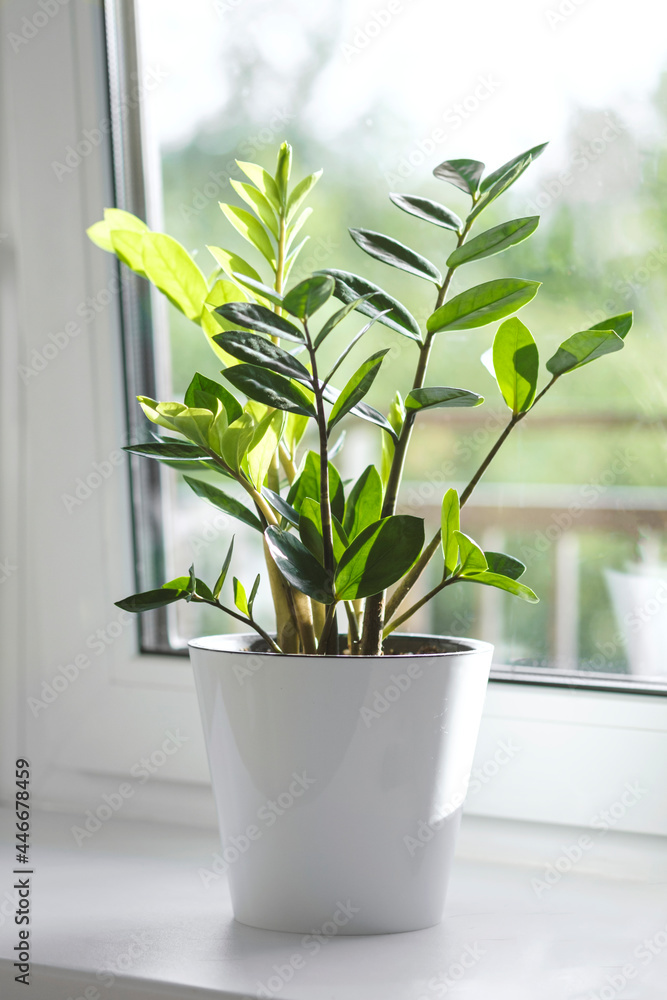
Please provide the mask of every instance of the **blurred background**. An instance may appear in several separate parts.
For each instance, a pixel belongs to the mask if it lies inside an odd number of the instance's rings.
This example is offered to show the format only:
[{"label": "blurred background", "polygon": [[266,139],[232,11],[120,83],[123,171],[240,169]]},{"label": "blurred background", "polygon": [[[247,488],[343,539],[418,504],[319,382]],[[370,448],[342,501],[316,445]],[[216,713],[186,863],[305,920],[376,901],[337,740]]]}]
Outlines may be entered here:
[{"label": "blurred background", "polygon": [[[516,431],[466,508],[464,529],[488,548],[509,550],[528,564],[525,580],[543,599],[534,607],[486,588],[451,588],[418,614],[406,629],[483,637],[497,645],[496,663],[521,676],[523,671],[640,675],[667,681],[667,552],[665,303],[667,298],[667,69],[662,32],[650,30],[656,4],[638,0],[631,10],[616,0],[513,1],[511,10],[490,0],[456,5],[427,0],[364,2],[286,0],[137,0],[144,82],[143,108],[156,211],[152,224],[181,240],[208,274],[214,265],[205,244],[224,246],[248,256],[266,278],[261,258],[233,232],[218,208],[219,200],[237,202],[228,180],[242,177],[236,158],[272,167],[278,145],[286,138],[295,148],[295,176],[325,168],[309,202],[314,207],[294,281],[323,266],[361,272],[403,301],[422,323],[433,309],[433,292],[425,283],[367,258],[351,241],[348,225],[386,232],[423,253],[442,268],[456,237],[406,215],[389,203],[389,191],[425,195],[465,214],[466,196],[432,177],[433,166],[453,156],[482,159],[490,170],[533,145],[550,140],[544,155],[487,211],[477,232],[514,217],[540,214],[541,225],[533,238],[503,254],[456,271],[452,293],[493,277],[514,275],[544,282],[537,298],[521,312],[546,360],[567,335],[632,308],[636,320],[624,352],[565,378]],[[442,490],[467,482],[507,420],[496,384],[480,360],[492,343],[495,326],[439,337],[427,383],[461,386],[483,394],[487,402],[475,410],[434,411],[420,418],[406,474],[401,507],[437,524]],[[234,527],[167,472],[167,555],[176,576],[194,559],[200,577],[214,578]],[[195,369],[215,378],[220,368],[198,329],[169,306],[158,329],[163,377],[160,399],[180,399]],[[412,343],[376,326],[362,350],[393,346],[368,401],[385,411],[394,390],[408,391],[416,359]],[[379,459],[380,435],[348,418],[346,442],[338,460],[345,477]],[[198,633],[227,630],[233,623],[178,603],[171,622],[175,644]],[[248,560],[247,579],[261,568],[261,554],[241,530],[236,549]],[[354,352],[340,382],[362,359]],[[340,337],[357,329],[349,320]]]}]

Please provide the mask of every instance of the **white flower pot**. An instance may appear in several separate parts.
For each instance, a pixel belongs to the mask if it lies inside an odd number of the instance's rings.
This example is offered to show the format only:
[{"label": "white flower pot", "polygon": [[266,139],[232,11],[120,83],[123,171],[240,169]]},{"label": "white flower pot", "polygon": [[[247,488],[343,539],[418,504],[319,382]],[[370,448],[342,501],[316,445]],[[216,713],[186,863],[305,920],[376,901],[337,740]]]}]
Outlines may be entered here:
[{"label": "white flower pot", "polygon": [[[408,931],[433,926],[442,920],[448,879],[483,707],[493,647],[480,641],[406,635],[392,640],[397,654],[375,657],[279,655],[249,651],[256,643],[256,636],[230,635],[194,639],[190,647],[222,837],[219,870],[227,870],[235,918],[244,924],[281,931],[362,934]],[[424,646],[444,649],[437,653],[401,655]]]}]

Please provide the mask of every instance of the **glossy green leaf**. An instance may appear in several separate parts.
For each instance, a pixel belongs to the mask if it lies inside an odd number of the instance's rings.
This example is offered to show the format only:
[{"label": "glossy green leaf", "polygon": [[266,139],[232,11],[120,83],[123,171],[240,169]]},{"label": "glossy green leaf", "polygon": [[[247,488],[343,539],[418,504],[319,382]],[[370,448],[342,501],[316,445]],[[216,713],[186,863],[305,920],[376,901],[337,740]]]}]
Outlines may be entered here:
[{"label": "glossy green leaf", "polygon": [[279,237],[279,228],[274,210],[265,195],[252,185],[232,179],[230,179],[230,183],[233,188],[246,203],[252,207],[260,220],[277,240]]},{"label": "glossy green leaf", "polygon": [[359,477],[350,491],[345,507],[345,515],[343,525],[345,531],[350,539],[354,539],[361,531],[380,519],[383,499],[383,490],[381,478],[375,466],[369,465]]},{"label": "glossy green leaf", "polygon": [[285,260],[284,271],[284,281],[287,281],[290,275],[293,266],[299,254],[309,239],[309,236],[305,236],[296,247],[290,250]]},{"label": "glossy green leaf", "polygon": [[[305,458],[302,471],[292,484],[286,501],[299,513],[304,499],[309,497],[319,502],[321,497],[320,486],[320,457],[317,452],[309,451]],[[329,484],[330,504],[333,515],[342,523],[344,519],[345,507],[344,488],[338,472],[333,464],[329,463]]]},{"label": "glossy green leaf", "polygon": [[612,330],[620,337],[624,340],[632,326],[633,322],[633,314],[631,311],[604,320],[589,328],[592,330]]},{"label": "glossy green leaf", "polygon": [[288,449],[290,455],[294,456],[297,448],[307,429],[309,421],[308,417],[298,414],[288,413],[287,420],[284,432],[284,442]]},{"label": "glossy green leaf", "polygon": [[280,212],[281,206],[280,196],[274,178],[263,168],[259,165],[249,162],[236,160],[237,165],[252,182],[265,196],[277,212]]},{"label": "glossy green leaf", "polygon": [[251,399],[275,408],[314,417],[316,412],[310,398],[298,384],[272,371],[250,364],[240,364],[225,370],[222,374],[233,385]]},{"label": "glossy green leaf", "polygon": [[257,427],[246,456],[247,470],[250,479],[257,489],[261,490],[269,468],[280,442],[286,416],[282,411],[273,412],[269,410]]},{"label": "glossy green leaf", "polygon": [[176,240],[164,234],[148,232],[143,235],[143,265],[146,275],[153,284],[168,297],[171,302],[190,319],[196,321],[201,314],[208,291],[206,279],[190,255]]},{"label": "glossy green leaf", "polygon": [[245,589],[243,585],[237,577],[233,577],[233,587],[234,603],[237,609],[244,615],[248,616],[249,612],[248,601]]},{"label": "glossy green leaf", "polygon": [[233,536],[231,542],[222,566],[220,574],[213,589],[213,598],[217,600],[219,596],[225,581],[231,562],[234,544],[234,538]]},{"label": "glossy green leaf", "polygon": [[336,285],[335,296],[346,305],[363,296],[367,297],[357,305],[358,311],[365,315],[373,317],[388,309],[389,313],[379,320],[381,324],[413,340],[421,341],[421,331],[415,319],[403,305],[376,285],[366,279],[345,271],[324,268],[320,273],[327,274],[334,278]]},{"label": "glossy green leaf", "polygon": [[303,226],[312,213],[312,208],[308,207],[302,211],[298,218],[287,228],[287,237],[285,247],[287,252],[289,251],[296,237],[301,230]]},{"label": "glossy green leaf", "polygon": [[298,528],[299,524],[299,513],[282,497],[264,485],[261,491],[263,496],[267,499],[275,511],[280,514],[284,520],[293,526]]},{"label": "glossy green leaf", "polygon": [[340,322],[346,318],[349,314],[360,306],[360,304],[368,299],[371,295],[366,295],[354,298],[341,308],[334,313],[324,324],[314,341],[314,345],[317,350],[326,338]]},{"label": "glossy green leaf", "polygon": [[344,350],[339,356],[330,370],[325,377],[323,381],[327,383],[331,382],[333,376],[360,339],[370,330],[383,314],[379,314],[377,317],[373,317],[349,342]]},{"label": "glossy green leaf", "polygon": [[[388,432],[392,438],[396,439],[396,435],[390,423],[379,411],[362,401],[356,404],[350,411],[352,415],[357,416],[375,425]],[[328,402],[335,404],[342,393],[330,385],[321,385],[322,392],[324,399]]]},{"label": "glossy green leaf", "polygon": [[330,413],[327,428],[329,433],[336,424],[351,410],[360,402],[370,389],[378,373],[383,360],[389,350],[385,349],[374,354],[361,365],[348,381],[338,397]]},{"label": "glossy green leaf", "polygon": [[332,296],[335,286],[334,280],[326,275],[315,275],[299,283],[286,294],[283,299],[283,307],[294,316],[302,320],[307,319],[322,307]]},{"label": "glossy green leaf", "polygon": [[370,596],[381,592],[401,578],[410,568],[419,555],[424,543],[424,523],[422,519],[411,515],[394,515],[375,522],[359,533],[341,557],[335,577],[336,597],[340,600],[353,600]]},{"label": "glossy green leaf", "polygon": [[532,405],[535,395],[539,371],[539,356],[538,349],[530,331],[517,317],[512,317],[500,325],[493,342],[493,364],[496,379],[506,403],[514,415],[527,411]]},{"label": "glossy green leaf", "polygon": [[259,273],[248,263],[240,256],[232,252],[222,248],[209,245],[206,247],[227,276],[237,282],[245,285],[246,280],[254,281],[263,287]]},{"label": "glossy green leaf", "polygon": [[243,411],[241,406],[232,394],[225,388],[215,381],[199,373],[195,374],[184,396],[184,402],[186,406],[213,409],[212,402],[217,399],[221,402],[227,414],[230,423],[237,419]]},{"label": "glossy green leaf", "polygon": [[402,194],[392,193],[388,196],[392,203],[407,213],[445,229],[456,231],[462,229],[463,224],[460,218],[444,206],[427,198]]},{"label": "glossy green leaf", "polygon": [[381,439],[382,454],[381,461],[381,480],[385,488],[389,477],[395,451],[395,445],[401,432],[406,416],[406,410],[400,393],[397,389],[389,408],[387,420],[391,433],[382,434]]},{"label": "glossy green leaf", "polygon": [[244,506],[244,504],[203,480],[195,479],[184,475],[184,480],[199,497],[206,500],[225,513],[241,521],[250,527],[262,532],[263,527],[258,517]]},{"label": "glossy green leaf", "polygon": [[612,330],[587,330],[575,334],[562,343],[555,354],[547,361],[546,366],[549,372],[553,375],[558,376],[581,367],[602,356],[619,351],[624,347],[624,341]]},{"label": "glossy green leaf", "polygon": [[222,440],[221,454],[224,460],[230,468],[236,472],[240,471],[241,464],[255,432],[255,423],[249,413],[244,412],[238,419],[230,424]]},{"label": "glossy green leaf", "polygon": [[305,342],[303,334],[295,325],[265,307],[251,303],[228,303],[215,310],[227,320],[242,327],[256,332],[302,344]]},{"label": "glossy green leaf", "polygon": [[161,588],[159,589],[150,591],[134,595],[123,600],[115,602],[115,606],[132,613],[138,613],[163,607],[185,597],[186,592],[183,590],[167,589]]},{"label": "glossy green leaf", "polygon": [[490,572],[480,572],[461,578],[466,582],[477,583],[503,590],[530,603],[539,603],[539,599],[535,593],[528,587],[515,580],[505,576]]},{"label": "glossy green leaf", "polygon": [[147,277],[143,258],[145,231],[125,230],[117,229],[110,232],[110,241],[112,249],[120,261],[140,276]]},{"label": "glossy green leaf", "polygon": [[521,173],[541,154],[549,143],[544,143],[534,147],[527,151],[518,155],[505,163],[482,180],[480,187],[480,191],[484,193],[492,187],[502,178],[513,172],[517,166],[522,167]]},{"label": "glossy green leaf", "polygon": [[257,275],[256,279],[253,275],[246,275],[234,270],[233,275],[234,280],[254,293],[256,297],[266,301],[281,308],[283,303],[283,297],[272,288],[261,281]]},{"label": "glossy green leaf", "polygon": [[254,603],[256,598],[260,583],[261,577],[259,573],[258,573],[253,583],[250,593],[248,597],[248,606],[250,615],[252,616]]},{"label": "glossy green leaf", "polygon": [[465,243],[451,253],[446,262],[449,268],[454,268],[468,262],[481,259],[498,253],[526,239],[535,231],[539,224],[539,216],[517,219],[507,222],[486,231]]},{"label": "glossy green leaf", "polygon": [[459,555],[459,543],[458,534],[460,530],[460,506],[458,492],[454,489],[449,489],[444,495],[441,508],[441,543],[444,559],[444,578],[450,577],[458,565]]},{"label": "glossy green leaf", "polygon": [[526,565],[516,558],[508,554],[494,551],[485,551],[484,554],[487,561],[489,572],[517,580],[523,575],[526,569]]},{"label": "glossy green leaf", "polygon": [[177,402],[159,402],[143,396],[138,396],[137,400],[148,419],[162,427],[182,434],[203,448],[208,448],[208,432],[214,415],[206,409],[189,407]]},{"label": "glossy green leaf", "polygon": [[364,229],[351,228],[349,232],[355,243],[370,256],[392,266],[432,282],[438,285],[442,283],[442,276],[440,272],[430,261],[398,241],[383,234]]},{"label": "glossy green leaf", "polygon": [[306,197],[322,175],[323,171],[320,170],[309,175],[297,184],[289,196],[287,203],[287,211],[286,220],[289,223]]},{"label": "glossy green leaf", "polygon": [[212,592],[205,582],[196,577],[194,591],[196,595],[208,601],[213,601],[214,599]]},{"label": "glossy green leaf", "polygon": [[276,267],[276,252],[264,228],[258,220],[246,210],[220,202],[220,208],[228,220],[240,235],[259,250],[272,267]]},{"label": "glossy green leaf", "polygon": [[450,407],[467,407],[476,406],[484,402],[483,397],[471,391],[453,387],[426,387],[418,389],[414,389],[409,392],[405,401],[406,410],[420,410],[429,408]]},{"label": "glossy green leaf", "polygon": [[122,449],[130,453],[163,461],[180,462],[186,465],[200,460],[209,459],[208,453],[198,446],[185,441],[181,442],[174,439],[174,442],[164,443],[158,442],[126,446]]},{"label": "glossy green leaf", "polygon": [[453,530],[454,537],[458,543],[460,552],[460,565],[459,572],[461,576],[467,576],[473,573],[480,573],[486,571],[488,566],[485,556],[482,550],[474,541],[474,540],[459,530]]},{"label": "glossy green leaf", "polygon": [[485,164],[479,161],[471,159],[453,159],[441,163],[433,169],[433,174],[436,178],[448,182],[465,193],[473,196],[477,193]]},{"label": "glossy green leaf", "polygon": [[467,290],[456,296],[433,313],[427,321],[427,329],[431,334],[448,330],[457,330],[477,328],[508,316],[524,306],[536,295],[541,283],[517,278],[502,278],[486,282]]},{"label": "glossy green leaf", "polygon": [[228,331],[217,335],[214,339],[225,351],[238,360],[269,369],[280,374],[308,383],[311,381],[311,374],[298,359],[269,340],[249,331]]},{"label": "glossy green leaf", "polygon": [[331,604],[334,599],[332,581],[322,566],[301,541],[293,535],[273,525],[265,530],[265,538],[272,557],[281,573],[290,584],[302,593],[323,604]]},{"label": "glossy green leaf", "polygon": [[148,231],[148,227],[145,222],[129,212],[120,209],[108,208],[104,210],[104,219],[94,224],[85,231],[93,243],[108,252],[115,252],[111,240],[111,233],[115,230],[133,231],[142,233]]},{"label": "glossy green leaf", "polygon": [[[307,498],[303,501],[299,521],[299,533],[302,541],[313,555],[317,558],[320,563],[324,563],[323,546],[323,532],[321,512],[321,506],[319,502],[311,498]],[[332,514],[332,536],[334,557],[336,564],[349,544],[349,540],[340,522]]]},{"label": "glossy green leaf", "polygon": [[291,171],[292,155],[292,148],[289,143],[283,142],[280,147],[278,152],[275,179],[278,192],[282,205],[286,205],[288,185]]}]

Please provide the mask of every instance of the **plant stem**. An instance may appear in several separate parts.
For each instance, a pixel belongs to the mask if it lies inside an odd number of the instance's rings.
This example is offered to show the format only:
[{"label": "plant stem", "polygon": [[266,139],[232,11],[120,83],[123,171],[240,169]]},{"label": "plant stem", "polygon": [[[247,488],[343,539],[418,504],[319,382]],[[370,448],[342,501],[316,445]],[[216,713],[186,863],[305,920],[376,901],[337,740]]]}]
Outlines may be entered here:
[{"label": "plant stem", "polygon": [[403,614],[389,623],[383,630],[383,639],[388,637],[397,627],[410,618],[413,614],[434,597],[447,586],[457,581],[460,577],[451,577],[442,581],[423,597],[413,605]]},{"label": "plant stem", "polygon": [[259,624],[251,617],[247,617],[221,604],[218,600],[210,601],[195,594],[192,599],[197,603],[205,603],[222,611],[239,621],[249,626],[261,636],[266,642],[273,653],[281,653],[282,651],[269,634],[265,632]]}]

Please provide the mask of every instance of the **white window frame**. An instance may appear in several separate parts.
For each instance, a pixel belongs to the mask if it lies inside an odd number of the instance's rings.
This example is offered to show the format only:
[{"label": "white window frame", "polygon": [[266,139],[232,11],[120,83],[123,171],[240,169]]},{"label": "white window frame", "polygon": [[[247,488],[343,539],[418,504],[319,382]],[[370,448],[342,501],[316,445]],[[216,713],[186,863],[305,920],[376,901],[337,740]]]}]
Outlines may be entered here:
[{"label": "white window frame", "polygon": [[[97,626],[114,621],[113,600],[134,587],[131,509],[125,464],[70,516],[61,499],[74,483],[126,442],[125,388],[119,332],[122,316],[116,298],[35,377],[23,382],[16,370],[77,315],[78,306],[108,286],[115,273],[115,263],[90,245],[84,232],[112,199],[109,136],[60,181],[50,164],[108,115],[102,14],[99,5],[68,3],[14,53],[8,40],[27,13],[21,0],[8,0],[0,8],[0,36],[5,46],[0,79],[0,228],[9,234],[0,243],[1,318],[4,334],[0,346],[0,559],[17,568],[0,588],[0,622],[3,645],[0,696],[2,755],[6,762],[21,754],[35,758],[37,801],[63,808],[84,808],[121,781],[130,763],[159,742],[166,728],[177,725],[192,738],[172,769],[124,813],[168,819],[187,807],[193,820],[212,821],[205,759],[189,665],[184,658],[139,654],[136,626],[130,624],[52,706],[35,718],[26,701],[82,648]],[[467,811],[481,816],[583,826],[620,799],[627,783],[638,782],[648,791],[616,821],[616,829],[667,836],[667,797],[662,794],[667,770],[667,698],[650,694],[628,694],[491,681],[475,766],[485,768],[503,740],[520,749],[468,799]],[[7,799],[12,775],[6,766],[0,774],[0,794]],[[128,14],[130,0],[109,4]]]}]

